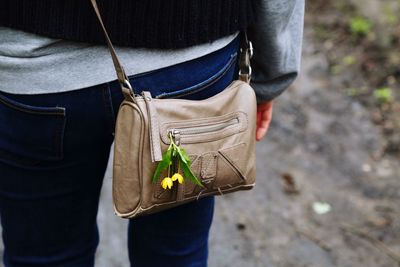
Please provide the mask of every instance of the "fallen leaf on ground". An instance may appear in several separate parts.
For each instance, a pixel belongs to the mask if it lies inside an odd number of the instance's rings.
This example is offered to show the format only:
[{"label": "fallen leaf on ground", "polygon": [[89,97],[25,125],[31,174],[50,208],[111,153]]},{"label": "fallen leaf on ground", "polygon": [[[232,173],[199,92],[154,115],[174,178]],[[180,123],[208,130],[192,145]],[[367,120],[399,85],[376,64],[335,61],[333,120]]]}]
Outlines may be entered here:
[{"label": "fallen leaf on ground", "polygon": [[331,211],[331,205],[329,203],[323,202],[314,202],[312,206],[313,210],[315,213],[320,215],[325,214]]},{"label": "fallen leaf on ground", "polygon": [[281,176],[282,180],[282,184],[284,192],[290,194],[298,194],[299,192],[299,190],[295,180],[292,174],[288,173],[283,173]]}]

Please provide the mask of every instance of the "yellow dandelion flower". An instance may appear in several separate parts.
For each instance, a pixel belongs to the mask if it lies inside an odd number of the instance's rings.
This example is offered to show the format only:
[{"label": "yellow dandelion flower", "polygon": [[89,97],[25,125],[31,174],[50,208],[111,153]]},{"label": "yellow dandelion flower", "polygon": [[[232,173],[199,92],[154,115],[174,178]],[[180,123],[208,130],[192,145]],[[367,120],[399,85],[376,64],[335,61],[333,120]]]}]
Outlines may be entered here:
[{"label": "yellow dandelion flower", "polygon": [[171,178],[170,177],[166,177],[162,180],[161,185],[164,189],[167,189],[167,186],[170,190],[172,188],[173,182]]},{"label": "yellow dandelion flower", "polygon": [[183,178],[181,174],[177,173],[175,173],[171,178],[172,181],[174,181],[178,180],[179,183],[182,184],[184,179]]}]

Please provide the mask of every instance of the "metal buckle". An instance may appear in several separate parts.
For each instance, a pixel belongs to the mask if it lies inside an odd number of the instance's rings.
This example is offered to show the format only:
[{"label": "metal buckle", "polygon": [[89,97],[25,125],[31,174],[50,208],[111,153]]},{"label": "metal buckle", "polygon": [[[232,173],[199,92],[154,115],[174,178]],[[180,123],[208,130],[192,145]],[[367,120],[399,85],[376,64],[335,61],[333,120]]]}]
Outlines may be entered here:
[{"label": "metal buckle", "polygon": [[136,94],[128,79],[124,79],[121,83],[120,81],[121,88],[123,93],[125,97],[125,99],[129,99],[135,101],[135,97],[140,95]]},{"label": "metal buckle", "polygon": [[247,75],[251,76],[252,72],[252,69],[250,65],[247,65],[249,66],[245,66],[247,67],[247,71],[243,72],[242,72],[241,68],[239,71],[239,75]]},{"label": "metal buckle", "polygon": [[249,54],[249,58],[250,60],[253,56],[254,51],[253,46],[251,41],[248,41],[248,49],[247,47]]},{"label": "metal buckle", "polygon": [[122,86],[123,86],[127,88],[131,91],[132,91],[133,94],[133,90],[131,85],[129,81],[130,80],[124,79],[125,80],[121,82]]},{"label": "metal buckle", "polygon": [[250,83],[251,78],[252,70],[250,63],[250,60],[253,56],[253,47],[251,41],[247,41],[246,44],[247,47],[243,48],[240,48],[241,55],[240,56],[240,62],[239,73],[239,78],[243,81]]}]

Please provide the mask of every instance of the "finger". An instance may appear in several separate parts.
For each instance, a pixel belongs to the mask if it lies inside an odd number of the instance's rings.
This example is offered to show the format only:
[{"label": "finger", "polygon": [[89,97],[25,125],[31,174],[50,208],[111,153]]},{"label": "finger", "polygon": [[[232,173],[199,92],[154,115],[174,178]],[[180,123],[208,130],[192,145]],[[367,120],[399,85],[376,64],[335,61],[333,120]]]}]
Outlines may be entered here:
[{"label": "finger", "polygon": [[261,124],[262,120],[267,120],[271,118],[265,118],[265,116],[271,116],[271,112],[267,113],[264,112],[269,111],[272,109],[272,101],[257,105],[257,126],[260,127],[261,127]]},{"label": "finger", "polygon": [[267,131],[269,127],[270,123],[269,121],[263,121],[262,120],[261,125],[257,130],[257,131],[259,138],[263,138]]},{"label": "finger", "polygon": [[256,140],[258,141],[262,139],[265,135],[267,131],[267,129],[265,128],[258,128],[257,131],[256,136]]},{"label": "finger", "polygon": [[260,127],[268,128],[269,125],[271,121],[272,113],[272,108],[271,108],[267,110],[266,110],[260,114],[261,116],[260,123]]},{"label": "finger", "polygon": [[265,112],[260,112],[261,118],[257,128],[256,135],[256,140],[258,141],[262,139],[265,135],[267,132],[269,128],[272,116],[272,105],[269,109],[264,111]]}]

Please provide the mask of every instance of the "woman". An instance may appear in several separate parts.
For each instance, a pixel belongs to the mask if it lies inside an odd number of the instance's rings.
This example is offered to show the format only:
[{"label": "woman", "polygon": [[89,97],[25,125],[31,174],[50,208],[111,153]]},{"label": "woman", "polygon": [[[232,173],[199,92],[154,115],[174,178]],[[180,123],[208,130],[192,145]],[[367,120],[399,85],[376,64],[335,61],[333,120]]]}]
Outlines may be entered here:
[{"label": "woman", "polygon": [[[75,0],[52,1],[4,0],[0,13],[0,216],[3,229],[4,263],[6,267],[35,266],[94,267],[94,256],[99,240],[96,219],[100,191],[112,141],[115,122],[119,105],[123,99],[101,31],[89,1]],[[131,83],[137,91],[150,90],[153,96],[176,97],[191,99],[203,99],[218,93],[238,76],[239,31],[246,30],[254,48],[252,85],[257,95],[257,140],[261,140],[267,131],[272,111],[272,101],[292,83],[299,71],[304,9],[304,0],[206,0],[198,1],[162,0],[144,1],[123,0],[119,1],[103,1],[99,3],[106,26]],[[208,197],[167,211],[130,220],[128,234],[131,266],[175,266],[206,266],[208,251],[207,242],[213,214],[214,198]]]}]

